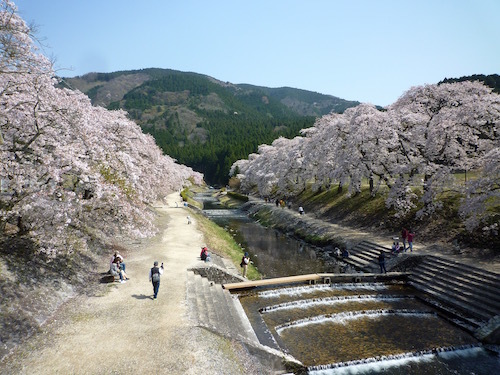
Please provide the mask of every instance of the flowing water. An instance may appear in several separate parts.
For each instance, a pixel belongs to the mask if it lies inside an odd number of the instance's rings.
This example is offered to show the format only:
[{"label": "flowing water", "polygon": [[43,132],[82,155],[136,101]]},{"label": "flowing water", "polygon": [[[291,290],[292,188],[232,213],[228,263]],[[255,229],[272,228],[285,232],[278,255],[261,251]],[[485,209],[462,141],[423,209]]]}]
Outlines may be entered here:
[{"label": "flowing water", "polygon": [[[440,317],[429,307],[416,298],[417,292],[401,283],[360,283],[346,284],[336,284],[287,286],[279,288],[254,290],[240,294],[240,300],[261,343],[287,352],[307,366],[310,374],[470,374],[485,375],[500,374],[500,357],[485,350],[475,338]],[[204,203],[204,213],[218,224],[226,228],[249,254],[260,272],[267,278],[319,272],[338,272],[338,268],[325,258],[320,250],[255,223],[239,210],[225,210],[208,194],[196,197]]]}]

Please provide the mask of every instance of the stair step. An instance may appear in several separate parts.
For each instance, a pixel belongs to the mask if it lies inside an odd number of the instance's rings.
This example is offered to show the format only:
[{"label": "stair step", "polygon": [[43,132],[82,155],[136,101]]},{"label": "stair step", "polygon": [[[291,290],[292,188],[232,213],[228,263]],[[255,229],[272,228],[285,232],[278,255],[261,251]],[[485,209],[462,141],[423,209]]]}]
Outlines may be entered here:
[{"label": "stair step", "polygon": [[441,281],[431,275],[416,274],[412,274],[409,278],[411,281],[416,279],[421,282],[424,282],[431,287],[438,288],[447,294],[477,307],[480,307],[493,316],[500,313],[500,304],[496,304],[487,298],[483,298],[476,293],[472,289],[467,290],[463,288],[459,288],[452,286],[450,281]]},{"label": "stair step", "polygon": [[196,283],[195,279],[195,275],[193,271],[188,271],[187,282],[186,286],[187,300],[190,306],[190,318],[195,321],[198,322],[198,307],[196,299],[196,292],[195,287],[196,289],[195,283]]},{"label": "stair step", "polygon": [[469,313],[479,319],[483,321],[488,321],[492,316],[491,314],[484,310],[482,308],[479,304],[475,302],[472,304],[460,296],[450,297],[443,288],[437,287],[432,285],[428,285],[427,281],[417,278],[411,275],[408,283],[413,286],[417,289],[426,293],[433,296],[433,298],[444,302],[449,305],[454,306],[463,311]]},{"label": "stair step", "polygon": [[201,277],[202,282],[201,295],[199,295],[199,298],[203,299],[204,305],[206,309],[205,314],[206,319],[207,319],[206,323],[212,326],[216,325],[217,317],[215,309],[213,303],[211,293],[209,282],[207,278]]},{"label": "stair step", "polygon": [[451,275],[445,270],[423,264],[413,270],[413,274],[420,274],[430,278],[434,281],[438,281],[444,286],[448,285],[456,292],[474,296],[497,308],[500,314],[500,289],[492,287],[486,284],[482,284],[474,280],[469,280],[465,275],[455,274]]},{"label": "stair step", "polygon": [[459,273],[466,273],[469,278],[476,280],[482,283],[487,283],[491,285],[494,285],[498,288],[500,288],[500,274],[497,274],[484,270],[467,265],[465,265],[449,260],[434,256],[429,256],[425,258],[423,264],[432,264],[436,266],[440,265],[448,270],[453,270]]}]

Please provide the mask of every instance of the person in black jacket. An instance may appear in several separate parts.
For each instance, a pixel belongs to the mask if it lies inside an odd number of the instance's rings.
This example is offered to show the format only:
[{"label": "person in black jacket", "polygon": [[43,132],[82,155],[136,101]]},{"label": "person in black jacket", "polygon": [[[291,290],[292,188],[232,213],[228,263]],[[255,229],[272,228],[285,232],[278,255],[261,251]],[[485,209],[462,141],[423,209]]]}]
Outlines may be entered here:
[{"label": "person in black jacket", "polygon": [[380,254],[378,258],[380,269],[381,273],[387,273],[386,267],[385,264],[385,255],[384,251],[380,251]]},{"label": "person in black jacket", "polygon": [[160,284],[160,278],[163,273],[164,267],[162,262],[161,267],[158,267],[158,261],[154,261],[154,265],[150,270],[149,275],[149,279],[152,283],[153,287],[154,295],[153,299],[156,300],[157,298],[159,288]]}]

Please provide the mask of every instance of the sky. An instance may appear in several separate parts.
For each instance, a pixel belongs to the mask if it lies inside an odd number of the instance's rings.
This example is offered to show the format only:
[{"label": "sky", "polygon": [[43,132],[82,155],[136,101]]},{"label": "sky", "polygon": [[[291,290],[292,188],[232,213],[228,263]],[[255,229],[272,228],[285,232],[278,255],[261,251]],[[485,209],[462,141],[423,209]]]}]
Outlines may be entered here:
[{"label": "sky", "polygon": [[149,68],[165,68],[206,74],[222,81],[272,87],[292,87],[383,106],[391,104],[413,86],[436,83],[444,79],[476,74],[500,74],[500,0],[140,0],[14,0],[20,15],[27,22],[37,26],[37,38],[43,43],[43,54],[55,58],[56,73],[63,77],[79,76],[91,72],[109,72]]}]

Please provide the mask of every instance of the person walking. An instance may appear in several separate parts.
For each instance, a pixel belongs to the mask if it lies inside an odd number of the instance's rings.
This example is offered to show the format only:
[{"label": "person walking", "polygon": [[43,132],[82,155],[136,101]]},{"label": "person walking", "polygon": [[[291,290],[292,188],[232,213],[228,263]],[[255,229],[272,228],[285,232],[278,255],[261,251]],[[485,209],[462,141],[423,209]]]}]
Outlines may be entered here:
[{"label": "person walking", "polygon": [[408,247],[410,250],[410,252],[412,252],[413,244],[413,240],[415,236],[415,233],[410,229],[408,232],[407,241],[408,239]]},{"label": "person walking", "polygon": [[151,281],[152,282],[154,294],[153,299],[156,300],[157,298],[159,288],[160,284],[160,278],[163,273],[164,267],[162,262],[161,267],[158,267],[158,261],[154,261],[154,266],[150,269],[149,276],[149,281]]},{"label": "person walking", "polygon": [[248,268],[248,266],[250,262],[250,260],[248,252],[245,252],[243,257],[242,258],[240,265],[243,268],[242,275],[245,279],[247,274]]},{"label": "person walking", "polygon": [[384,251],[380,251],[380,253],[378,257],[379,264],[381,273],[387,273],[386,267],[385,264],[385,255]]},{"label": "person walking", "polygon": [[403,246],[403,251],[406,251],[406,243],[408,235],[408,230],[404,227],[403,226],[401,234]]}]

